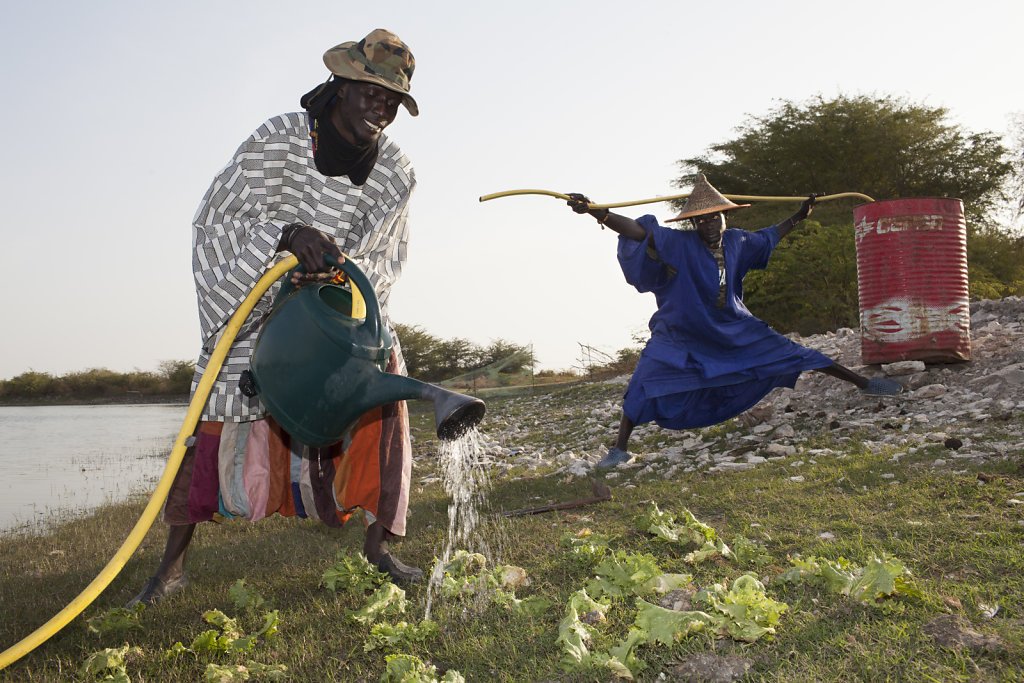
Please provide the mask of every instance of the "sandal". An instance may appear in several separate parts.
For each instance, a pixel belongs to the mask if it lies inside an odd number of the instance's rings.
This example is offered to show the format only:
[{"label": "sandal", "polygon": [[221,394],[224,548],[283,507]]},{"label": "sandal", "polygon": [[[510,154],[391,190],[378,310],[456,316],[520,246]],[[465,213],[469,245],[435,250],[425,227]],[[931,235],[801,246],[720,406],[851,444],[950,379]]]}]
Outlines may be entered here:
[{"label": "sandal", "polygon": [[376,563],[379,570],[389,575],[396,583],[407,584],[416,583],[424,579],[424,573],[421,569],[409,566],[400,561],[389,553],[385,553]]},{"label": "sandal", "polygon": [[164,581],[155,576],[149,578],[145,584],[141,592],[126,604],[125,608],[131,608],[140,603],[146,606],[150,606],[187,587],[189,583],[186,575],[184,573],[169,581]]},{"label": "sandal", "polygon": [[631,462],[635,459],[629,453],[614,446],[601,461],[597,463],[596,468],[601,469],[611,469]]},{"label": "sandal", "polygon": [[904,387],[899,383],[891,379],[874,377],[869,379],[867,386],[860,390],[862,394],[869,395],[888,396],[897,395],[903,393]]}]

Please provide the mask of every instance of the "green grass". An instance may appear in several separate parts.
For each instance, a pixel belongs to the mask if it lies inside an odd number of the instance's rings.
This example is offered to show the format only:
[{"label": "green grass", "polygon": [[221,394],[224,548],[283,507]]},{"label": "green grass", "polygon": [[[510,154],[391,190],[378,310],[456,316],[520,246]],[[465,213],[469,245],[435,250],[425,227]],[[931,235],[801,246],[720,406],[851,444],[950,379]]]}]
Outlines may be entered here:
[{"label": "green grass", "polygon": [[[497,606],[435,601],[432,616],[440,628],[434,639],[403,651],[477,681],[613,681],[606,668],[565,673],[558,665],[563,652],[555,642],[567,599],[591,577],[591,567],[566,551],[561,536],[586,528],[612,536],[614,548],[653,554],[664,571],[692,573],[698,586],[736,578],[743,571],[727,560],[690,566],[681,559],[687,550],[661,542],[638,530],[634,522],[654,501],[666,512],[687,508],[729,542],[738,534],[765,544],[772,563],[757,570],[771,597],[789,604],[773,639],[749,644],[694,635],[673,646],[644,646],[637,653],[647,664],[638,679],[655,680],[691,653],[737,654],[754,661],[747,680],[788,681],[900,680],[1024,680],[1024,523],[1021,506],[1006,502],[1024,489],[1024,462],[1016,452],[978,466],[933,467],[941,452],[923,449],[892,462],[893,448],[865,446],[866,434],[821,431],[804,440],[801,454],[738,472],[677,471],[669,480],[634,469],[608,479],[615,499],[583,508],[516,518],[488,517],[488,535],[502,562],[524,567],[532,583],[516,596],[544,595],[555,604],[539,617],[517,616]],[[384,653],[362,651],[368,630],[345,615],[362,604],[362,596],[330,593],[318,583],[339,552],[362,548],[361,524],[333,530],[317,523],[276,517],[253,525],[238,522],[199,525],[188,559],[191,588],[141,615],[141,629],[102,638],[88,632],[85,621],[127,601],[154,570],[163,548],[165,528],[158,522],[119,576],[84,613],[47,642],[0,673],[0,681],[70,681],[90,652],[127,643],[142,649],[128,659],[130,681],[201,680],[208,662],[283,664],[294,681],[378,681],[384,669]],[[0,536],[0,647],[8,648],[64,607],[102,568],[140,515],[144,501],[129,501],[41,532]],[[617,404],[623,386],[592,384],[490,400],[482,432],[505,447],[525,446],[552,456],[567,451],[590,452],[609,440],[618,421]],[[903,613],[890,614],[818,588],[770,582],[796,554],[846,558],[861,565],[882,552],[895,556],[910,569],[925,599],[906,601]],[[163,653],[178,640],[187,645],[208,626],[201,615],[213,607],[237,616],[227,591],[241,577],[280,613],[280,635],[245,656],[183,656],[166,661]],[[405,561],[428,569],[442,550],[447,530],[447,498],[438,484],[421,483],[434,473],[435,457],[421,457],[413,476],[408,537],[393,549]],[[591,496],[589,481],[514,468],[492,477],[488,513]],[[997,652],[942,649],[921,631],[925,623],[950,611],[946,598],[958,598],[973,629],[1003,640]],[[596,647],[611,647],[624,637],[633,618],[631,601],[614,603]],[[688,435],[651,429],[638,433],[637,449],[650,463],[662,447],[680,443]],[[714,448],[725,450],[745,428],[734,421],[692,433]],[[417,453],[435,452],[430,415],[417,411],[412,417]],[[421,619],[426,601],[425,587],[408,589],[409,621]],[[1020,416],[992,423],[992,437],[1024,433]],[[259,615],[241,615],[244,627],[255,631]],[[1000,605],[994,619],[983,616],[982,605]],[[507,431],[515,425],[524,430],[512,438]]]}]

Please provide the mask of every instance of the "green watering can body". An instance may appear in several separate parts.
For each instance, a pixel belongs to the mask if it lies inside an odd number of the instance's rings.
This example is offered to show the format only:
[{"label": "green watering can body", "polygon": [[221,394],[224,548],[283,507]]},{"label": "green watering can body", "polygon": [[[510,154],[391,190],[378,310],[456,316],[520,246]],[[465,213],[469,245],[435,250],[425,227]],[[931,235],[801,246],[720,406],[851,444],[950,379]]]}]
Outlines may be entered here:
[{"label": "green watering can body", "polygon": [[293,289],[289,272],[257,339],[249,365],[256,389],[267,410],[287,432],[309,446],[323,447],[340,441],[362,415],[379,406],[400,400],[421,398],[434,400],[438,434],[441,438],[455,438],[482,419],[485,409],[483,402],[400,375],[384,372],[394,344],[381,320],[379,304],[370,283],[360,269],[349,260],[339,262],[327,256],[327,261],[345,273],[364,299],[366,311],[365,319],[351,318],[353,293],[336,284],[313,284]]}]

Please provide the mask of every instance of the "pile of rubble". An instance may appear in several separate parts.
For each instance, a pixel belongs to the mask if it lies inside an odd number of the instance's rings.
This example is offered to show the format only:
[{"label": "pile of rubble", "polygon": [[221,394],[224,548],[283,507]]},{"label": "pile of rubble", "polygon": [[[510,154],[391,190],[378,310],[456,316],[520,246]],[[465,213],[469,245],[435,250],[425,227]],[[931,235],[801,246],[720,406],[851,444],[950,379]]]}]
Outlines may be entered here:
[{"label": "pile of rubble", "polygon": [[[850,328],[796,340],[867,376],[886,374],[905,385],[905,393],[892,397],[865,396],[850,384],[816,372],[803,373],[794,389],[776,389],[755,407],[734,419],[726,430],[714,427],[677,432],[646,424],[634,431],[630,450],[638,455],[635,462],[619,468],[668,478],[680,471],[700,470],[710,472],[751,468],[771,460],[814,458],[829,449],[806,449],[805,441],[827,429],[838,444],[855,438],[870,449],[886,446],[898,458],[936,445],[933,467],[1024,453],[1024,436],[1017,418],[1024,410],[1024,298],[1016,297],[971,303],[971,362],[936,364],[906,361],[880,366],[860,366],[860,334]],[[595,388],[581,389],[560,399],[548,395],[509,401],[487,417],[480,439],[492,475],[531,476],[548,473],[587,476],[607,451],[617,429],[621,395],[627,376]]]}]

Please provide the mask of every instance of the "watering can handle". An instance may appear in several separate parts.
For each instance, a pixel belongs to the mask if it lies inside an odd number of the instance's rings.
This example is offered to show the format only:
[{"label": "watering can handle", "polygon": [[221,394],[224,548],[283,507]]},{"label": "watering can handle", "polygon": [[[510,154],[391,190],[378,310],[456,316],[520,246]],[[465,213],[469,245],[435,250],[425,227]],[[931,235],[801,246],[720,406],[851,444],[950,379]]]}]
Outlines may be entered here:
[{"label": "watering can handle", "polygon": [[352,285],[364,299],[366,311],[365,321],[362,327],[366,330],[370,337],[376,339],[380,337],[381,321],[381,315],[378,301],[374,291],[369,281],[355,263],[348,259],[341,261],[329,254],[324,254],[324,260],[330,265],[340,270],[350,277],[352,281]]},{"label": "watering can handle", "polygon": [[[365,321],[361,327],[374,339],[380,338],[381,318],[379,304],[374,291],[367,278],[355,264],[347,258],[340,262],[337,258],[329,254],[324,254],[324,259],[327,264],[339,269],[351,278],[353,288],[363,299],[366,310]],[[293,287],[290,276],[286,275],[276,298],[276,302],[281,302],[291,294]],[[305,269],[299,264],[295,269],[305,274]]]}]

